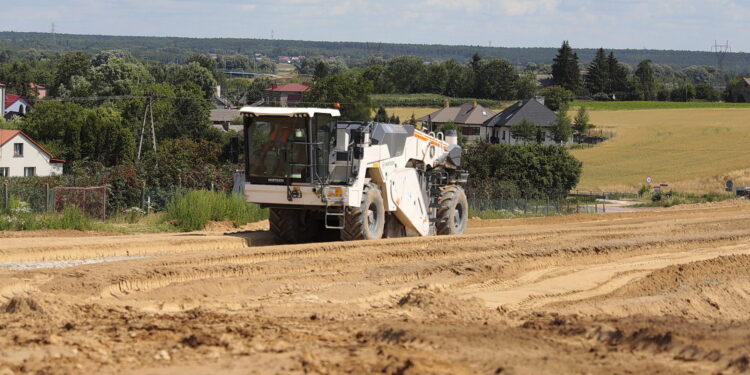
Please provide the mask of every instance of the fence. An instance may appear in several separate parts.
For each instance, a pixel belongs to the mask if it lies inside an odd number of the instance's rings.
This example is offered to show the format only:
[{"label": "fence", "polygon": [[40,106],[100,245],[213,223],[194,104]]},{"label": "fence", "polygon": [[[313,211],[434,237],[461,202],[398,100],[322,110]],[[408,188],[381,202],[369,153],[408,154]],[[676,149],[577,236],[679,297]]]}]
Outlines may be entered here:
[{"label": "fence", "polygon": [[142,186],[131,189],[131,193],[126,195],[115,194],[108,187],[52,187],[46,184],[22,184],[0,180],[0,212],[7,211],[13,201],[26,202],[33,213],[48,213],[62,210],[67,205],[76,205],[89,215],[93,217],[104,218],[114,213],[136,206],[146,212],[155,212],[163,210],[167,204],[175,195],[184,194],[188,190],[180,187],[165,188]]},{"label": "fence", "polygon": [[529,199],[513,197],[507,197],[488,199],[473,196],[468,198],[470,216],[484,216],[488,218],[497,217],[532,216],[542,216],[559,215],[581,213],[593,213],[606,212],[606,208],[605,204],[592,200],[570,199],[566,197],[549,197],[534,199]]}]

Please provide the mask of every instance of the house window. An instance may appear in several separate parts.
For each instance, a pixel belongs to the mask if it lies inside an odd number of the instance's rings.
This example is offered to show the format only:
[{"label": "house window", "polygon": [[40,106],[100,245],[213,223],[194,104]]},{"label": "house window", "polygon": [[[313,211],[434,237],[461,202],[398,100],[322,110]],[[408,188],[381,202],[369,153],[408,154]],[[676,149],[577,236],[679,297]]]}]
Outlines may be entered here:
[{"label": "house window", "polygon": [[504,129],[502,132],[502,140],[506,140],[506,132]]},{"label": "house window", "polygon": [[466,136],[469,136],[480,135],[480,128],[478,127],[461,127],[462,134]]},{"label": "house window", "polygon": [[0,167],[0,177],[9,177],[9,167]]},{"label": "house window", "polygon": [[23,143],[15,143],[14,146],[14,157],[23,157]]},{"label": "house window", "polygon": [[24,170],[24,176],[27,177],[36,176],[36,168],[34,167],[25,167]]}]

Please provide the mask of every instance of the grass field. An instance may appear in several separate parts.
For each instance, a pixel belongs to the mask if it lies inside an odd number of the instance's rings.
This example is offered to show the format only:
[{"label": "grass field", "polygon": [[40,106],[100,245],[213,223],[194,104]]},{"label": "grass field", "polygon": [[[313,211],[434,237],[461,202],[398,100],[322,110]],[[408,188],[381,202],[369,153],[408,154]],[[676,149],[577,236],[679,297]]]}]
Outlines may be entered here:
[{"label": "grass field", "polygon": [[674,191],[701,193],[722,191],[725,176],[733,179],[737,186],[750,185],[750,149],[747,145],[750,138],[750,105],[744,108],[665,109],[653,110],[608,111],[600,110],[590,112],[592,122],[606,131],[614,131],[616,137],[593,148],[572,150],[573,155],[584,163],[584,171],[578,188],[614,191],[637,191],[649,175],[655,183],[667,183]]},{"label": "grass field", "polygon": [[572,103],[572,107],[577,107],[584,106],[588,109],[596,111],[603,110],[637,110],[660,109],[694,109],[723,108],[745,108],[750,109],[750,103],[728,103],[706,102],[668,102],[646,101],[613,102],[591,101],[576,101]]},{"label": "grass field", "polygon": [[372,102],[374,106],[394,107],[433,107],[438,108],[443,106],[446,99],[451,106],[457,106],[474,101],[483,106],[488,108],[495,109],[507,107],[511,102],[505,102],[487,99],[459,98],[449,97],[436,94],[421,93],[417,94],[377,94],[371,95]]}]

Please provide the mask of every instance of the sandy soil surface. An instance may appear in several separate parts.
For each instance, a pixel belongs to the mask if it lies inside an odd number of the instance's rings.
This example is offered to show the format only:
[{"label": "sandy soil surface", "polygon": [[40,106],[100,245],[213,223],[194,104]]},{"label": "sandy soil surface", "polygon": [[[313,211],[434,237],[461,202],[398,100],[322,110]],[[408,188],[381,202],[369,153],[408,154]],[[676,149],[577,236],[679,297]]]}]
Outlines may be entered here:
[{"label": "sandy soil surface", "polygon": [[0,241],[0,262],[62,261],[91,258],[139,256],[143,258],[59,268],[20,270],[0,269],[0,374],[122,373],[127,374],[332,374],[347,373],[424,374],[729,374],[749,372],[750,359],[750,204],[743,200],[638,212],[509,220],[474,220],[465,236],[273,246],[261,223],[252,232],[222,236],[216,232],[139,236],[5,238]]}]

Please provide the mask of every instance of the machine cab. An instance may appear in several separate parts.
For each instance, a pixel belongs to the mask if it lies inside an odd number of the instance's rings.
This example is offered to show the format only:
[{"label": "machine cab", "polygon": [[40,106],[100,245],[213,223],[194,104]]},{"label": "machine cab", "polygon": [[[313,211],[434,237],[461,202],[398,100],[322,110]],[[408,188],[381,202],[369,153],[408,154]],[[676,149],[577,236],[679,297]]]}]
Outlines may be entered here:
[{"label": "machine cab", "polygon": [[306,184],[326,184],[329,172],[329,156],[335,143],[336,131],[336,119],[341,116],[339,110],[333,109],[306,108],[256,107],[245,107],[240,111],[244,117],[246,180],[252,184],[271,185]]}]

